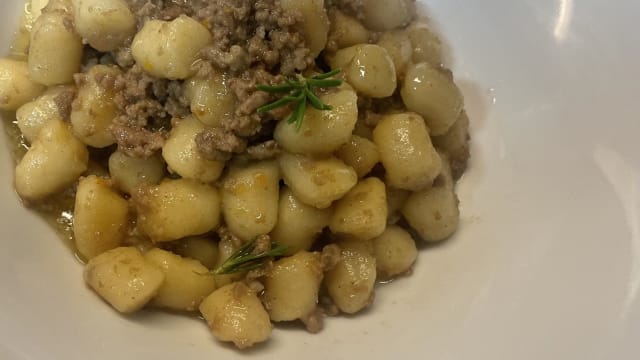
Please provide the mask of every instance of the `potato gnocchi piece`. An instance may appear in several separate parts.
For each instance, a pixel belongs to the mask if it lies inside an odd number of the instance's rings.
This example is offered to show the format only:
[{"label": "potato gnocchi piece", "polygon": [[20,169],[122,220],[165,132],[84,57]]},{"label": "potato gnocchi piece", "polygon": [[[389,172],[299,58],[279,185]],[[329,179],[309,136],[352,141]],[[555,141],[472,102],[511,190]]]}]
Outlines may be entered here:
[{"label": "potato gnocchi piece", "polygon": [[309,106],[304,115],[304,121],[299,131],[296,127],[288,123],[286,119],[280,121],[275,129],[274,138],[285,150],[294,153],[313,155],[322,155],[331,154],[349,141],[358,118],[357,96],[354,91],[346,89],[319,96],[324,103],[333,107],[333,109],[321,111]]},{"label": "potato gnocchi piece", "polygon": [[83,54],[83,47],[82,40],[73,27],[73,18],[70,6],[70,1],[60,1],[55,4],[50,4],[35,23],[31,32],[28,60],[30,78],[34,81],[48,86],[72,83],[74,74],[79,72]]},{"label": "potato gnocchi piece", "polygon": [[27,63],[9,59],[0,59],[0,110],[7,110],[9,111],[16,110],[22,106],[35,98],[45,91],[45,87],[35,82],[30,78]]},{"label": "potato gnocchi piece", "polygon": [[165,280],[158,292],[151,302],[152,305],[179,311],[196,311],[204,298],[211,294],[216,288],[214,277],[209,274],[209,269],[196,260],[183,257],[161,249],[156,248],[151,250],[144,255],[145,260],[151,264],[162,270],[165,276]]},{"label": "potato gnocchi piece", "polygon": [[451,76],[427,63],[419,63],[409,67],[405,76],[405,80],[401,89],[402,98],[408,109],[421,115],[424,119],[432,136],[439,136],[445,134],[458,118],[463,109],[463,98],[461,92],[453,81]]},{"label": "potato gnocchi piece", "polygon": [[362,178],[371,172],[375,165],[379,163],[380,157],[377,147],[373,142],[365,138],[353,134],[350,141],[341,147],[336,154],[337,157],[342,160],[345,164],[354,168],[359,178]]},{"label": "potato gnocchi piece", "polygon": [[341,199],[336,202],[330,224],[330,228],[333,233],[340,236],[363,240],[369,240],[382,234],[386,228],[387,218],[387,208],[385,184],[380,180],[376,178],[367,178],[359,183],[353,188]]},{"label": "potato gnocchi piece", "polygon": [[89,156],[86,146],[75,137],[67,125],[60,121],[51,121],[43,127],[30,148],[18,164],[15,171],[15,185],[17,193],[25,200],[40,200],[60,191],[73,184],[88,168]]},{"label": "potato gnocchi piece", "polygon": [[127,39],[135,34],[137,22],[134,16],[126,2],[122,0],[73,0],[75,27],[80,36],[84,39],[94,48],[99,51],[104,52],[112,51],[117,49],[124,44]]},{"label": "potato gnocchi piece", "polygon": [[357,174],[354,169],[346,165],[341,161],[333,157],[325,159],[315,159],[308,157],[286,153],[282,153],[279,159],[280,165],[285,182],[291,189],[297,198],[304,203],[320,209],[325,209],[331,206],[334,201],[339,199],[343,196],[357,184]]},{"label": "potato gnocchi piece", "polygon": [[274,242],[287,246],[286,255],[292,255],[305,250],[309,250],[318,236],[320,235],[323,229],[329,225],[331,214],[331,209],[319,209],[301,202],[294,194],[290,188],[286,187],[281,191],[278,210],[278,220],[275,227],[270,235]]},{"label": "potato gnocchi piece", "polygon": [[414,23],[405,30],[410,40],[413,49],[412,54],[412,58],[414,63],[426,62],[437,68],[443,65],[443,53],[441,40],[439,38],[430,28],[427,24],[421,23]]},{"label": "potato gnocchi piece", "polygon": [[243,240],[247,241],[259,235],[268,234],[276,225],[278,213],[280,170],[276,161],[265,161],[246,165],[236,163],[232,165],[223,181],[222,190],[222,210],[226,224],[233,234]]},{"label": "potato gnocchi piece", "polygon": [[205,125],[214,127],[219,126],[223,123],[232,119],[234,115],[236,105],[236,101],[232,93],[228,83],[227,75],[222,73],[215,72],[206,78],[194,77],[186,81],[183,86],[183,90],[186,97],[190,103],[190,108],[193,115]]},{"label": "potato gnocchi piece", "polygon": [[21,106],[16,112],[16,116],[17,124],[26,141],[29,143],[33,142],[37,135],[45,124],[53,120],[64,121],[64,120],[55,99],[60,95],[64,93],[73,91],[73,88],[69,86],[58,86],[49,89],[36,99]]},{"label": "potato gnocchi piece", "polygon": [[334,42],[336,47],[340,49],[368,42],[369,38],[369,31],[356,19],[343,13],[343,12],[336,10],[331,13],[331,28],[329,36],[330,41]]},{"label": "potato gnocchi piece", "polygon": [[116,143],[110,129],[114,119],[117,115],[117,108],[114,100],[115,90],[111,88],[106,88],[102,85],[100,80],[109,77],[113,79],[122,72],[116,66],[95,65],[86,74],[85,79],[79,86],[77,95],[72,104],[72,109],[70,118],[74,133],[82,141],[89,146],[97,148],[104,148]]},{"label": "potato gnocchi piece", "polygon": [[81,179],[78,186],[75,200],[73,230],[76,247],[79,253],[86,259],[91,259],[106,251],[121,246],[126,234],[129,217],[129,207],[128,202],[113,190],[107,180],[92,175],[88,177]]},{"label": "potato gnocchi piece", "polygon": [[427,129],[423,120],[419,115],[411,113],[403,113],[384,116],[375,128],[373,136],[380,153],[381,160],[386,170],[386,179],[389,186],[401,189],[416,191],[429,187],[440,172],[442,165],[440,157],[433,146]]},{"label": "potato gnocchi piece", "polygon": [[410,270],[418,255],[415,242],[409,233],[399,226],[392,225],[388,227],[383,234],[372,240],[376,261],[377,277],[381,279],[387,279],[405,273]]},{"label": "potato gnocchi piece", "polygon": [[171,250],[178,255],[196,260],[209,269],[214,269],[219,259],[219,255],[218,244],[214,241],[205,237],[198,237],[196,236],[183,239],[175,243],[171,246]]},{"label": "potato gnocchi piece", "polygon": [[349,314],[354,314],[364,309],[370,305],[373,300],[375,282],[376,280],[376,260],[372,253],[372,245],[370,241],[352,240],[337,242],[341,250],[341,259],[334,268],[328,271],[325,275],[324,283],[331,298],[340,311]]},{"label": "potato gnocchi piece", "polygon": [[101,297],[117,310],[122,313],[132,313],[141,309],[157,294],[165,280],[163,272],[155,266],[147,262],[139,251],[132,247],[120,247],[106,252],[90,260],[85,267],[84,276],[85,282]]},{"label": "potato gnocchi piece", "polygon": [[318,303],[318,295],[323,277],[323,272],[320,254],[301,251],[290,257],[284,258],[275,262],[272,269],[264,279],[265,288],[262,300],[270,316],[271,320],[276,322],[297,320],[314,312]]},{"label": "potato gnocchi piece", "polygon": [[398,80],[404,79],[407,68],[412,62],[413,50],[413,46],[411,41],[405,30],[394,30],[392,31],[384,32],[378,40],[377,45],[385,49],[393,62]]},{"label": "potato gnocchi piece", "polygon": [[365,0],[363,8],[364,23],[366,27],[372,30],[379,31],[389,30],[405,26],[410,23],[415,15],[415,0]]},{"label": "potato gnocchi piece", "polygon": [[380,46],[371,44],[361,44],[340,50],[328,58],[329,63],[333,69],[341,68],[345,75],[347,82],[357,90],[361,94],[374,98],[384,98],[392,95],[397,87],[397,77],[394,63],[392,59],[384,48]]},{"label": "potato gnocchi piece", "polygon": [[302,24],[303,32],[305,36],[306,45],[310,50],[310,56],[316,58],[325,47],[327,42],[330,25],[329,19],[324,4],[325,0],[280,0],[280,5],[284,10],[296,12],[302,15],[303,19]]},{"label": "potato gnocchi piece", "polygon": [[138,226],[155,242],[163,242],[176,240],[190,236],[203,234],[215,229],[220,224],[220,196],[216,188],[193,180],[186,179],[166,180],[159,185],[145,188],[141,193],[136,194],[134,198],[138,213]]},{"label": "potato gnocchi piece", "polygon": [[409,224],[420,236],[424,241],[431,242],[438,242],[446,239],[452,235],[458,227],[459,219],[458,199],[453,188],[440,186],[414,193],[409,198],[403,207],[402,213]]},{"label": "potato gnocchi piece", "polygon": [[157,154],[147,158],[134,158],[120,151],[115,151],[109,158],[108,163],[109,173],[115,185],[123,192],[129,194],[134,194],[142,185],[156,185],[161,181],[165,173],[165,165],[161,157]]},{"label": "potato gnocchi piece", "polygon": [[196,62],[200,51],[213,39],[206,27],[188,16],[181,15],[172,21],[151,20],[146,22],[142,29],[137,33],[131,46],[132,55],[138,64],[148,73],[154,76],[173,80],[190,78],[196,72],[192,65]]},{"label": "potato gnocchi piece", "polygon": [[220,341],[234,343],[239,349],[244,349],[267,340],[271,336],[272,326],[268,314],[255,292],[241,282],[236,282],[224,286],[216,290],[203,301],[200,306],[200,311],[205,319],[213,334]]},{"label": "potato gnocchi piece", "polygon": [[162,149],[162,154],[164,159],[169,166],[170,170],[185,178],[197,180],[207,183],[216,181],[221,175],[225,167],[225,163],[220,161],[208,160],[198,151],[195,139],[198,134],[205,130],[205,126],[199,121],[193,117],[189,116],[176,122],[173,127]]}]

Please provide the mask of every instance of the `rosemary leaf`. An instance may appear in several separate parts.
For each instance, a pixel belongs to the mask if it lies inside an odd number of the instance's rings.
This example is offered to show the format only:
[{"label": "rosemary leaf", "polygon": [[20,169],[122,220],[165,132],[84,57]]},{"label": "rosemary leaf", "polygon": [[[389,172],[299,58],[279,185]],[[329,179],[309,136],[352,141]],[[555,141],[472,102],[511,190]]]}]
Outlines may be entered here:
[{"label": "rosemary leaf", "polygon": [[286,121],[295,126],[298,132],[301,128],[308,103],[316,109],[323,111],[333,109],[330,105],[323,103],[321,99],[314,93],[314,89],[319,88],[330,88],[342,85],[342,80],[332,78],[340,73],[341,69],[336,69],[326,73],[314,76],[310,78],[306,78],[299,74],[296,75],[296,79],[285,79],[283,84],[275,85],[257,85],[256,88],[261,91],[271,94],[287,94],[279,99],[271,103],[265,105],[257,109],[258,114],[263,114],[288,105],[292,103],[296,104],[294,109]]},{"label": "rosemary leaf", "polygon": [[267,260],[283,255],[288,247],[274,243],[273,242],[271,250],[262,253],[254,254],[257,238],[248,242],[241,247],[233,254],[218,268],[212,271],[212,274],[217,275],[222,275],[240,273],[244,273],[258,268],[264,265]]}]

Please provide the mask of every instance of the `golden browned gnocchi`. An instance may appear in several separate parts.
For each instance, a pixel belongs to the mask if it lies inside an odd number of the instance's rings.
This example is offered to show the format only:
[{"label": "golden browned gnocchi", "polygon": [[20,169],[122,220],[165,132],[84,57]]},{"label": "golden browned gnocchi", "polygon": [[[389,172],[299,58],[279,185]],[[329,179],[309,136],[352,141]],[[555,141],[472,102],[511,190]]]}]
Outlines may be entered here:
[{"label": "golden browned gnocchi", "polygon": [[420,190],[430,186],[433,181],[440,172],[442,165],[440,158],[432,144],[428,130],[423,119],[419,115],[411,113],[388,115],[381,119],[373,133],[374,141],[379,150],[381,159],[386,171],[386,180],[392,187],[414,191]]},{"label": "golden browned gnocchi", "polygon": [[349,84],[353,86],[358,92],[373,98],[383,98],[391,96],[396,89],[397,82],[396,68],[393,59],[389,54],[386,49],[378,45],[366,44],[360,44],[337,51],[334,56],[329,56],[329,63],[334,68],[341,68],[345,73],[346,78]]},{"label": "golden browned gnocchi", "polygon": [[8,59],[0,59],[0,110],[16,110],[42,93],[46,88],[29,77],[27,64],[25,62]]},{"label": "golden browned gnocchi", "polygon": [[214,229],[219,225],[221,214],[220,196],[217,188],[190,179],[179,179],[177,180],[167,180],[156,186],[145,187],[136,194],[135,201],[138,214],[138,224],[153,242],[163,242],[176,240],[190,236],[204,234]]},{"label": "golden browned gnocchi", "polygon": [[46,92],[34,100],[23,105],[17,109],[16,114],[17,125],[25,139],[28,143],[32,143],[44,125],[50,121],[58,120],[65,121],[56,103],[56,98],[69,91],[74,91],[72,87],[66,86],[50,87]]},{"label": "golden browned gnocchi", "polygon": [[297,320],[315,311],[318,301],[318,296],[323,277],[323,272],[320,254],[301,251],[290,257],[281,259],[274,264],[274,268],[266,277],[264,283],[265,289],[262,299],[272,321],[276,322]]},{"label": "golden browned gnocchi", "polygon": [[97,148],[103,148],[114,144],[115,140],[109,128],[117,114],[113,98],[114,94],[113,89],[109,89],[99,84],[99,80],[109,77],[115,78],[120,72],[119,68],[100,65],[96,65],[89,70],[84,79],[79,86],[77,94],[73,103],[70,118],[74,133],[82,141],[89,146]]},{"label": "golden browned gnocchi", "polygon": [[217,289],[200,304],[200,311],[207,322],[214,336],[219,340],[225,342],[232,342],[240,349],[246,348],[267,340],[271,333],[272,327],[269,316],[263,305],[255,292],[242,282],[235,282]]},{"label": "golden browned gnocchi", "polygon": [[357,96],[355,92],[349,89],[345,89],[325,95],[320,98],[333,109],[322,111],[312,108],[308,109],[305,113],[305,120],[300,129],[291,126],[285,121],[281,121],[277,126],[274,132],[274,139],[286,150],[293,153],[316,155],[331,154],[349,141],[355,126],[358,117],[357,102]]},{"label": "golden browned gnocchi", "polygon": [[330,224],[331,231],[338,236],[365,240],[369,240],[381,234],[386,228],[388,209],[387,211],[386,191],[384,183],[380,179],[372,177],[364,180],[359,183],[353,188],[341,199],[336,202]]},{"label": "golden browned gnocchi", "polygon": [[170,1],[92,0],[28,0],[10,56],[0,59],[0,111],[15,113],[15,121],[7,121],[16,153],[15,189],[25,203],[44,213],[72,243],[78,259],[85,261],[84,279],[89,288],[120,313],[129,314],[145,308],[184,313],[200,312],[216,340],[244,349],[269,340],[275,323],[299,321],[310,333],[320,332],[327,317],[362,312],[374,302],[379,283],[411,274],[420,254],[416,241],[437,242],[452,236],[461,221],[455,184],[466,169],[469,156],[469,120],[462,95],[446,63],[441,39],[431,24],[418,19],[414,0],[384,0]]},{"label": "golden browned gnocchi", "polygon": [[285,183],[289,186],[295,195],[304,203],[319,209],[325,209],[331,206],[334,201],[340,199],[357,184],[357,174],[353,168],[348,166],[343,162],[335,158],[318,159],[297,155],[285,153],[280,156],[280,166]]},{"label": "golden browned gnocchi", "polygon": [[151,264],[162,270],[165,276],[165,280],[158,292],[152,301],[153,305],[179,311],[196,311],[203,299],[209,295],[215,290],[216,286],[215,280],[206,267],[196,260],[182,257],[171,252],[155,248],[144,254],[145,260]]},{"label": "golden browned gnocchi", "polygon": [[28,200],[40,200],[64,189],[75,182],[88,168],[89,154],[85,145],[74,136],[68,125],[60,121],[51,121],[42,128],[30,148],[18,164],[15,171],[15,187],[19,195]]},{"label": "golden browned gnocchi", "polygon": [[373,249],[370,241],[354,240],[348,240],[337,243],[341,249],[341,258],[335,267],[326,273],[324,282],[329,294],[333,301],[340,311],[349,314],[357,313],[371,304],[374,296],[374,287],[376,279],[376,259],[373,255]]},{"label": "golden browned gnocchi", "polygon": [[445,134],[457,119],[463,108],[463,100],[462,95],[450,76],[444,71],[433,66],[425,62],[411,65],[406,72],[404,83],[401,91],[402,97],[408,109],[417,113],[423,116],[432,136],[437,136]]},{"label": "golden browned gnocchi", "polygon": [[123,242],[127,229],[129,218],[129,206],[126,200],[114,191],[108,181],[93,175],[82,179],[79,183],[75,200],[73,229],[77,250],[84,258],[90,259],[106,251],[120,246]]},{"label": "golden browned gnocchi", "polygon": [[222,211],[226,224],[232,232],[243,240],[247,241],[261,234],[268,234],[275,227],[277,220],[279,193],[280,170],[276,161],[266,161],[253,164],[233,164],[230,168],[227,175],[223,181],[222,190]]},{"label": "golden browned gnocchi", "polygon": [[318,209],[312,206],[306,204],[299,200],[289,188],[285,187],[281,191],[278,209],[278,219],[276,225],[270,235],[275,242],[288,247],[285,254],[292,255],[302,251],[309,250],[324,228],[328,226],[331,218],[331,209]]},{"label": "golden browned gnocchi", "polygon": [[132,56],[142,67],[147,72],[158,77],[173,79],[185,79],[193,75],[195,71],[192,66],[198,57],[199,51],[211,41],[211,35],[206,27],[190,17],[183,15],[170,22],[158,20],[149,20],[136,35],[131,46]]},{"label": "golden browned gnocchi", "polygon": [[221,161],[211,160],[206,158],[197,150],[196,135],[205,130],[205,126],[199,121],[192,116],[176,121],[162,149],[162,155],[170,170],[185,178],[193,179],[203,182],[212,182],[216,180],[221,176],[225,163]]},{"label": "golden browned gnocchi", "polygon": [[137,248],[129,247],[120,247],[103,253],[88,262],[84,272],[85,281],[93,290],[118,311],[122,313],[130,313],[139,310],[152,300],[161,288],[165,280],[165,276],[160,268],[146,261]]},{"label": "golden browned gnocchi", "polygon": [[127,38],[135,34],[136,28],[136,20],[133,14],[124,0],[73,0],[74,10],[75,27],[80,36],[88,42],[95,49],[103,52],[115,50],[124,44]]},{"label": "golden browned gnocchi", "polygon": [[83,51],[82,39],[71,25],[74,20],[69,0],[57,0],[45,8],[34,24],[31,34],[28,57],[29,75],[33,81],[47,86],[71,83],[75,73],[79,72],[81,64]]}]

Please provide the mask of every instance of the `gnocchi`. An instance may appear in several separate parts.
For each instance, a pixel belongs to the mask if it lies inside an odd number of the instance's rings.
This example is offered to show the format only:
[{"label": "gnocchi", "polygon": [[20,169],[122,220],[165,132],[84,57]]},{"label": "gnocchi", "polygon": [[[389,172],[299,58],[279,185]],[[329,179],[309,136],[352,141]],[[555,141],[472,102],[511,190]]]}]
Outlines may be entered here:
[{"label": "gnocchi", "polygon": [[187,179],[166,180],[159,185],[146,187],[136,195],[135,202],[138,214],[138,223],[142,230],[155,242],[163,242],[176,240],[190,236],[203,234],[215,229],[219,225],[221,214],[219,192],[215,187]]},{"label": "gnocchi", "polygon": [[316,58],[325,47],[327,42],[330,25],[329,19],[324,4],[324,0],[280,0],[280,6],[285,10],[297,12],[302,15],[303,20],[301,24],[308,48],[312,57]]},{"label": "gnocchi", "polygon": [[207,28],[195,20],[185,15],[181,15],[173,21],[151,20],[145,23],[144,27],[135,35],[131,48],[131,53],[136,62],[141,65],[144,70],[152,75],[162,78],[173,79],[185,79],[191,77],[196,71],[191,67],[197,59],[199,51],[211,42],[211,35]]},{"label": "gnocchi", "polygon": [[161,270],[145,260],[141,253],[136,248],[128,247],[120,247],[103,253],[92,259],[87,263],[84,273],[85,281],[94,291],[117,310],[122,313],[132,313],[144,307],[159,291],[165,280],[165,276]]},{"label": "gnocchi", "polygon": [[470,154],[470,120],[464,108],[464,98],[447,67],[443,41],[431,24],[417,19],[415,0],[324,1],[318,0],[157,2],[121,0],[28,0],[10,55],[0,60],[0,111],[16,118],[5,122],[16,159],[15,188],[21,198],[59,228],[84,264],[84,279],[89,288],[118,312],[129,314],[145,308],[202,315],[215,339],[243,349],[268,341],[275,323],[299,322],[311,333],[320,332],[326,317],[361,313],[373,304],[378,283],[411,274],[420,252],[417,242],[439,242],[451,237],[461,223],[455,184],[466,169]]},{"label": "gnocchi", "polygon": [[336,266],[325,274],[324,283],[333,301],[340,311],[349,314],[353,314],[358,312],[370,305],[373,300],[376,277],[376,259],[372,253],[372,245],[370,241],[352,240],[346,240],[338,243],[341,249],[341,259]]},{"label": "gnocchi", "polygon": [[206,159],[197,149],[196,136],[200,133],[205,130],[205,126],[192,116],[177,121],[174,125],[162,149],[162,156],[172,172],[174,172],[183,177],[209,183],[217,180],[221,175],[225,166],[224,162]]},{"label": "gnocchi", "polygon": [[280,165],[285,182],[291,189],[296,196],[304,203],[319,209],[325,209],[331,206],[334,201],[341,198],[357,184],[357,174],[354,169],[348,166],[341,161],[335,158],[319,159],[315,159],[299,155],[289,154],[285,153],[280,156]]},{"label": "gnocchi", "polygon": [[23,136],[28,143],[32,143],[44,125],[53,120],[64,121],[63,115],[60,109],[56,103],[56,98],[68,92],[74,92],[73,87],[63,86],[51,88],[34,100],[23,105],[16,111],[16,116],[17,124]]},{"label": "gnocchi", "polygon": [[67,124],[60,121],[51,121],[43,127],[30,148],[17,166],[15,172],[15,187],[19,195],[28,200],[41,200],[72,185],[88,168],[89,154],[87,148],[72,133]]},{"label": "gnocchi", "polygon": [[444,240],[452,235],[458,227],[459,219],[458,199],[451,187],[439,186],[413,193],[407,200],[402,209],[402,213],[409,224],[420,236],[424,241],[431,242],[436,242]]},{"label": "gnocchi", "polygon": [[75,28],[80,36],[84,39],[95,49],[104,52],[115,50],[124,44],[127,39],[135,34],[137,22],[133,14],[124,0],[73,0],[74,12]]},{"label": "gnocchi", "polygon": [[276,242],[282,245],[287,246],[286,255],[293,255],[301,251],[310,250],[314,242],[321,233],[323,229],[329,225],[331,214],[331,209],[319,209],[301,202],[294,194],[290,188],[284,188],[280,194],[278,209],[278,220],[273,230],[270,234],[271,238]]},{"label": "gnocchi", "polygon": [[405,76],[405,80],[401,89],[402,98],[409,110],[414,111],[424,117],[426,123],[430,131],[430,135],[437,136],[445,134],[457,119],[461,112],[463,107],[463,101],[462,94],[449,75],[425,62],[409,66]]},{"label": "gnocchi", "polygon": [[330,226],[331,231],[336,235],[345,237],[365,240],[369,240],[381,234],[385,230],[387,221],[388,209],[387,211],[386,192],[385,185],[381,180],[372,177],[364,180],[359,183],[353,188],[341,199],[337,202],[331,219]]},{"label": "gnocchi", "polygon": [[186,97],[190,104],[190,109],[193,115],[204,124],[208,126],[218,126],[227,121],[231,120],[235,111],[236,101],[232,95],[227,75],[215,72],[207,77],[194,77],[184,82],[183,89]]},{"label": "gnocchi", "polygon": [[217,339],[224,342],[233,342],[238,348],[243,349],[264,341],[271,335],[272,327],[269,316],[255,292],[241,282],[235,282],[217,289],[202,302],[199,309]]},{"label": "gnocchi", "polygon": [[306,109],[304,122],[299,130],[289,124],[284,120],[279,122],[274,133],[274,139],[286,150],[293,153],[316,155],[331,154],[349,141],[357,120],[358,114],[356,93],[347,89],[322,96],[322,101],[333,108],[331,110],[321,111],[314,108]]},{"label": "gnocchi", "polygon": [[385,49],[381,46],[369,44],[362,44],[339,50],[334,56],[329,58],[329,62],[334,69],[337,68],[343,69],[347,80],[358,92],[373,98],[382,98],[391,96],[397,88],[397,80],[396,69],[393,60]]},{"label": "gnocchi", "polygon": [[25,62],[8,59],[0,59],[0,110],[16,110],[41,94],[46,88],[30,78],[27,65]]},{"label": "gnocchi", "polygon": [[75,200],[73,229],[76,246],[80,255],[87,259],[93,258],[108,250],[121,246],[126,235],[129,218],[129,203],[113,190],[107,181],[94,175],[82,179],[79,183]]},{"label": "gnocchi", "polygon": [[116,106],[114,102],[114,89],[101,84],[100,79],[114,78],[121,73],[117,68],[100,65],[96,65],[89,70],[78,88],[78,92],[73,102],[70,118],[74,133],[82,141],[89,146],[100,148],[108,147],[116,142],[110,130],[113,121],[117,114]]},{"label": "gnocchi", "polygon": [[196,260],[181,257],[171,252],[155,248],[147,252],[144,257],[147,262],[162,270],[165,276],[165,280],[152,301],[153,305],[180,311],[196,311],[204,298],[211,294],[216,289],[216,284],[214,278],[206,267]]},{"label": "gnocchi", "polygon": [[71,25],[74,21],[68,1],[59,1],[59,7],[48,6],[38,18],[33,26],[31,33],[28,59],[29,75],[32,80],[38,83],[49,86],[72,83],[74,73],[80,72],[83,50],[82,39]]},{"label": "gnocchi", "polygon": [[441,170],[442,162],[430,139],[429,132],[425,125],[424,121],[419,115],[411,113],[406,113],[385,116],[376,127],[373,134],[374,141],[379,150],[381,160],[386,170],[386,179],[390,186],[401,189],[416,191],[429,187]]},{"label": "gnocchi", "polygon": [[246,241],[262,234],[268,234],[275,227],[277,220],[279,192],[280,171],[278,165],[275,161],[270,161],[246,165],[235,164],[231,166],[227,175],[223,181],[222,190],[222,211],[226,224],[235,235]]},{"label": "gnocchi", "polygon": [[282,259],[276,262],[273,269],[267,276],[264,284],[265,288],[262,299],[272,321],[278,322],[283,321],[292,321],[310,314],[316,309],[320,287],[324,275],[321,262],[320,254],[301,251],[290,257]]}]

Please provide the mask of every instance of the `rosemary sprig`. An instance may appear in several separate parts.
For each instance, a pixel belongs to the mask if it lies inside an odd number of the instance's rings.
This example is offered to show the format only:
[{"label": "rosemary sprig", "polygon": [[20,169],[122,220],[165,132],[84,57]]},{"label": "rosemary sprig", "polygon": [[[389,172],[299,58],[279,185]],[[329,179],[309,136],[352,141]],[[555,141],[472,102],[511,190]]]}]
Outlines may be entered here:
[{"label": "rosemary sprig", "polygon": [[212,274],[217,275],[223,275],[248,272],[263,266],[268,259],[284,255],[287,248],[287,246],[272,243],[272,248],[268,251],[255,254],[254,251],[255,251],[257,238],[248,242],[241,247],[234,253],[218,268],[212,271]]},{"label": "rosemary sprig", "polygon": [[331,110],[332,107],[322,102],[320,98],[313,92],[318,88],[329,88],[341,86],[344,81],[337,79],[332,79],[342,71],[340,69],[336,69],[329,72],[308,78],[306,78],[299,74],[297,75],[295,80],[289,79],[285,79],[284,84],[274,85],[257,85],[256,89],[272,94],[283,94],[281,98],[257,109],[258,114],[262,114],[288,105],[294,102],[295,108],[287,120],[287,123],[296,125],[296,130],[300,130],[304,119],[304,115],[308,103],[313,107],[319,110]]}]

